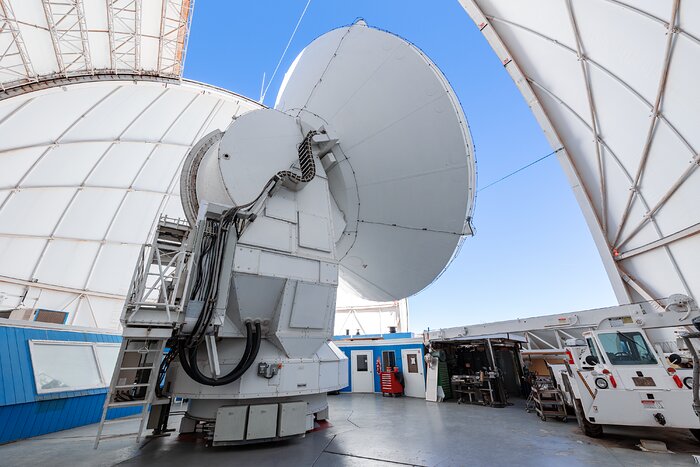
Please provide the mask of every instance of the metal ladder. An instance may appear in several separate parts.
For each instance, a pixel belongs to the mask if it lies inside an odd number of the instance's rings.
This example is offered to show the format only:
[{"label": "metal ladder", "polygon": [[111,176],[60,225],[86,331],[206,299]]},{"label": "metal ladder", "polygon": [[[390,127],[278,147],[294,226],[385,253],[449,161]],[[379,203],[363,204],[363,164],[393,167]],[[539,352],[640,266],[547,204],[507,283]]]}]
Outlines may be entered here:
[{"label": "metal ladder", "polygon": [[[125,330],[125,335],[128,331],[129,336],[124,336],[108,393],[103,408],[102,415],[95,441],[94,447],[96,450],[101,440],[134,436],[136,443],[140,442],[150,413],[148,408],[157,405],[170,403],[170,398],[156,398],[156,387],[158,383],[158,374],[166,343],[172,332],[170,328],[157,328],[153,329],[135,328]],[[103,430],[106,425],[128,422],[126,421],[139,420],[139,427],[137,432],[103,435]],[[107,420],[108,410],[126,407],[142,407],[138,415]]]},{"label": "metal ladder", "polygon": [[[152,244],[143,246],[136,266],[122,314],[123,339],[104,406],[94,445],[96,449],[102,439],[135,436],[136,443],[140,442],[149,417],[149,408],[170,403],[170,397],[156,398],[158,375],[167,340],[171,337],[183,311],[183,294],[187,286],[187,271],[190,252],[187,247],[189,225],[184,221],[163,216],[159,220]],[[139,419],[138,432],[103,436],[104,426]],[[125,407],[141,407],[140,414],[107,421],[109,410]]]}]

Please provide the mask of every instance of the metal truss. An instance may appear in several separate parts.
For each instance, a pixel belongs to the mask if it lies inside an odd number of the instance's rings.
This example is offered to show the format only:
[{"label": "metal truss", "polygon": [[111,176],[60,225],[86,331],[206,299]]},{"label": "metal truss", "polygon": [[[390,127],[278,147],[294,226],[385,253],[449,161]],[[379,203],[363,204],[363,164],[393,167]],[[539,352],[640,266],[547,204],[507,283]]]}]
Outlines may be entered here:
[{"label": "metal truss", "polygon": [[180,77],[182,73],[189,34],[192,11],[194,7],[194,0],[163,0],[158,61],[158,70],[160,74]]},{"label": "metal truss", "polygon": [[83,0],[43,0],[42,2],[57,61],[59,68],[58,73],[64,76],[77,72],[94,72],[91,61],[87,27],[83,7]]},{"label": "metal truss", "polygon": [[0,89],[5,90],[5,86],[8,82],[17,83],[24,83],[36,80],[36,75],[30,60],[15,17],[14,12],[8,0],[0,0]]},{"label": "metal truss", "polygon": [[618,226],[613,245],[619,249],[621,237],[632,210],[634,202],[639,190],[640,182],[645,171],[646,165],[655,133],[656,126],[660,120],[659,116],[660,114],[666,87],[671,58],[675,42],[675,38],[678,32],[677,25],[678,15],[680,0],[674,0],[671,13],[671,18],[666,27],[667,31],[664,57],[662,70],[660,75],[658,88],[653,106],[645,143],[636,172],[633,185],[630,187],[625,208]]},{"label": "metal truss", "polygon": [[142,0],[108,0],[108,6],[107,10],[109,33],[111,66],[114,72],[126,70],[135,73],[142,71],[140,62],[141,48],[141,26]]},{"label": "metal truss", "polygon": [[577,58],[581,68],[582,74],[582,78],[585,84],[586,92],[590,115],[591,128],[594,137],[596,158],[599,183],[601,209],[600,220],[601,228],[603,233],[607,238],[607,197],[605,168],[601,148],[601,137],[599,129],[597,112],[593,96],[590,76],[589,65],[585,57],[585,53],[583,43],[577,23],[572,4],[572,0],[567,0],[566,4],[573,35],[576,41],[576,50]]},{"label": "metal truss", "polygon": [[[43,18],[38,20],[23,9],[16,14],[11,5],[30,0],[0,0],[0,99],[8,97],[7,92],[21,93],[33,90],[45,81],[101,75],[129,75],[146,78],[161,77],[180,80],[182,76],[195,0],[150,0],[162,15],[143,17],[144,0],[106,0],[95,6],[99,12],[87,7],[87,0],[33,0],[37,8],[43,8]],[[29,33],[34,41],[51,40],[54,54],[47,56],[39,50],[24,45]],[[107,27],[88,29],[93,12],[98,17],[106,15]],[[157,41],[157,54],[142,56],[144,40]],[[159,32],[149,33],[153,26],[158,27]],[[103,46],[102,38],[107,39],[108,46]],[[153,7],[148,3],[148,11]],[[141,25],[145,19],[147,26]]]}]

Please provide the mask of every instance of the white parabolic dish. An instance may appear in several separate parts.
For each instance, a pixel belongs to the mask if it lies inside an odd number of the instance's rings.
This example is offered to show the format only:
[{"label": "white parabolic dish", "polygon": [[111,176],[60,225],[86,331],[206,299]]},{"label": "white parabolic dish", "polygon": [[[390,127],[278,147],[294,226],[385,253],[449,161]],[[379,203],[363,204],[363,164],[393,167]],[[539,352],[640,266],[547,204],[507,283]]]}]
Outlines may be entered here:
[{"label": "white parabolic dish", "polygon": [[419,49],[395,35],[368,27],[361,23],[334,30],[318,38],[302,51],[286,74],[276,102],[277,109],[318,126],[323,125],[340,140],[332,152],[337,162],[327,169],[331,191],[348,224],[337,246],[341,262],[340,275],[359,295],[372,300],[393,300],[412,295],[430,284],[447,265],[464,235],[471,234],[469,223],[474,198],[475,178],[474,151],[466,121],[457,97],[442,73]]}]

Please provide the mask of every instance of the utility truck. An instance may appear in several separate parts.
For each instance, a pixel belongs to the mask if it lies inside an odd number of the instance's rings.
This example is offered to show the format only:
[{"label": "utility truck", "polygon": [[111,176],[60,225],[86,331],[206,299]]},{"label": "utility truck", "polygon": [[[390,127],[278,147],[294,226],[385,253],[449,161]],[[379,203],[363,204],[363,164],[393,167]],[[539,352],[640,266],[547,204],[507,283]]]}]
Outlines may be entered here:
[{"label": "utility truck", "polygon": [[661,347],[652,340],[653,331],[675,327],[681,324],[693,324],[700,326],[697,309],[693,303],[677,297],[666,311],[642,316],[620,316],[602,320],[597,329],[584,332],[583,339],[570,340],[565,351],[569,359],[565,362],[566,371],[560,373],[565,398],[575,411],[581,429],[587,436],[598,437],[603,435],[603,425],[616,425],[679,428],[688,429],[700,441],[700,420],[694,409],[693,366],[695,348],[689,333],[678,332],[687,337],[678,339],[677,350],[670,352],[663,352]]},{"label": "utility truck", "polygon": [[431,331],[424,335],[425,343],[499,333],[518,333],[528,339],[520,355],[546,356],[553,380],[561,392],[565,403],[575,412],[582,431],[590,437],[601,437],[604,425],[642,426],[664,428],[686,428],[700,441],[700,405],[697,392],[700,367],[697,356],[697,346],[700,335],[700,312],[695,301],[684,295],[677,294],[657,301],[623,305],[600,309]]}]

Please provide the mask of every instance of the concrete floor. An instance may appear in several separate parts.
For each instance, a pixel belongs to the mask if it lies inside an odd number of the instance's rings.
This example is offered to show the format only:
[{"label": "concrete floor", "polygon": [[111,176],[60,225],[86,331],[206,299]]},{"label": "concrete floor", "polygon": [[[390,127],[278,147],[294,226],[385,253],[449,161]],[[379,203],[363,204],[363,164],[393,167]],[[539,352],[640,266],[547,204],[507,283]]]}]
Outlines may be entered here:
[{"label": "concrete floor", "polygon": [[[410,398],[383,398],[379,395],[343,395],[329,397],[331,427],[307,434],[305,438],[272,444],[207,449],[197,438],[173,436],[148,440],[139,447],[129,439],[104,440],[97,451],[92,449],[97,425],[87,426],[0,446],[0,466],[101,466],[124,465],[172,466],[220,465],[289,466],[378,466],[417,465],[424,466],[503,465],[534,466],[565,465],[569,467],[582,465],[629,466],[647,465],[670,466],[695,464],[691,454],[700,454],[700,445],[685,430],[658,430],[607,428],[605,439],[593,440],[581,434],[574,419],[566,423],[555,420],[543,422],[534,414],[525,412],[522,400],[510,407],[499,409],[446,402],[438,404]],[[641,438],[663,440],[674,454],[643,453],[636,446]],[[134,421],[105,427],[113,433],[135,431]],[[180,417],[173,417],[170,423],[176,427]]]}]

